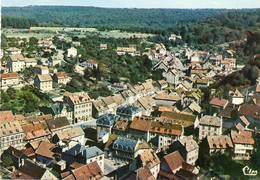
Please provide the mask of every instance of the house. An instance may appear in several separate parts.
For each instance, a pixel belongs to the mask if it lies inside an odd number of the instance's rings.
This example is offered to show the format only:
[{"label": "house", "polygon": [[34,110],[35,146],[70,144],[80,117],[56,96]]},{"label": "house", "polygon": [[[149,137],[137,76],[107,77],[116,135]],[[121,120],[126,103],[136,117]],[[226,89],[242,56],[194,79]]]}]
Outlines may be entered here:
[{"label": "house", "polygon": [[93,103],[93,116],[97,118],[98,117],[102,115],[107,113],[116,114],[116,111],[119,106],[122,106],[126,104],[125,100],[121,94],[116,94],[112,96],[102,97],[100,97],[96,100]]},{"label": "house", "polygon": [[234,58],[226,58],[220,62],[220,66],[222,67],[227,71],[231,71],[236,68],[236,59]]},{"label": "house", "polygon": [[0,123],[4,122],[5,121],[9,122],[15,120],[15,115],[11,112],[13,111],[0,111]]},{"label": "house", "polygon": [[241,124],[243,127],[243,129],[248,129],[248,127],[250,124],[249,120],[244,116],[240,116],[237,123]]},{"label": "house", "polygon": [[200,119],[199,126],[199,139],[201,140],[206,137],[209,136],[217,135],[221,135],[222,133],[222,119],[218,118],[220,117],[205,115]]},{"label": "house", "polygon": [[52,40],[50,39],[41,39],[43,40],[39,40],[38,43],[38,47],[47,49],[52,48],[53,44]]},{"label": "house", "polygon": [[53,81],[54,83],[66,85],[70,80],[71,79],[68,75],[67,73],[63,72],[58,72],[54,74],[53,77]]},{"label": "house", "polygon": [[128,129],[130,122],[126,119],[123,119],[116,121],[112,129],[113,133],[120,136],[126,136],[128,133],[127,134],[128,130]]},{"label": "house", "polygon": [[136,102],[137,98],[135,93],[130,90],[124,90],[124,91],[120,93],[125,100],[126,104],[132,104]]},{"label": "house", "polygon": [[20,81],[20,79],[17,73],[15,72],[11,72],[13,73],[8,73],[0,74],[0,87],[4,89],[4,88],[13,87],[19,85]]},{"label": "house", "polygon": [[63,180],[84,180],[93,179],[97,180],[102,178],[103,177],[103,173],[98,164],[95,160],[94,162],[88,163],[90,164],[83,165],[70,171],[68,175],[63,178]]},{"label": "house", "polygon": [[193,84],[187,81],[183,81],[179,83],[175,88],[175,89],[178,93],[178,91],[184,92],[188,92],[191,91]]},{"label": "house", "polygon": [[171,34],[170,38],[169,36],[169,40],[176,42],[174,41],[178,40],[181,40],[182,38],[182,36],[174,34]]},{"label": "house", "polygon": [[43,75],[48,75],[49,73],[49,68],[46,66],[41,65],[37,65],[37,67],[36,65],[34,69],[36,74]]},{"label": "house", "polygon": [[53,67],[57,65],[61,65],[64,59],[64,55],[63,54],[64,52],[60,50],[58,50],[58,53],[48,59],[48,66]]},{"label": "house", "polygon": [[9,72],[18,72],[22,71],[25,67],[25,57],[21,54],[15,54],[13,55],[9,55],[7,61],[7,66],[9,70]]},{"label": "house", "polygon": [[70,57],[75,58],[77,55],[77,49],[74,47],[72,47],[68,49],[67,52],[67,57]]},{"label": "house", "polygon": [[20,121],[0,121],[0,130],[1,128],[0,135],[0,152],[4,151],[6,149],[10,146],[12,146],[16,148],[21,149],[23,146],[24,145],[23,140],[25,136],[24,131],[21,126],[19,122]]},{"label": "house", "polygon": [[161,168],[159,174],[159,179],[197,179],[197,176],[199,172],[199,170],[193,166],[185,162],[181,155],[178,151],[175,151],[167,155],[165,155],[161,161]]},{"label": "house", "polygon": [[235,91],[231,93],[232,103],[232,104],[236,105],[240,105],[244,103],[244,96],[237,88]]},{"label": "house", "polygon": [[112,114],[104,114],[98,118],[96,122],[97,126],[97,140],[102,142],[105,143],[107,142],[110,134],[111,134],[113,125],[119,120],[120,116]]},{"label": "house", "polygon": [[49,170],[42,167],[33,162],[33,161],[26,159],[24,162],[23,166],[20,167],[14,171],[11,175],[11,179],[30,179],[47,180],[58,180],[58,178],[52,174]]},{"label": "house", "polygon": [[[22,129],[23,129],[25,134],[24,141],[29,142],[38,142],[42,140],[46,140],[46,139],[50,138],[51,134],[51,133],[46,124],[44,121],[30,121],[32,122],[27,122],[27,123],[22,125]],[[32,118],[34,118],[33,116]]]},{"label": "house", "polygon": [[107,50],[107,44],[100,44],[100,50]]},{"label": "house", "polygon": [[8,149],[5,150],[1,156],[3,159],[4,155],[6,157],[10,157],[12,160],[15,167],[17,168],[21,167],[24,163],[24,160],[27,158],[26,153],[24,149],[20,149],[22,150],[16,148],[12,146],[9,146]]},{"label": "house", "polygon": [[212,78],[200,78],[196,79],[196,82],[195,83],[197,88],[206,88],[210,86],[210,84],[212,84],[213,83],[211,79]]},{"label": "house", "polygon": [[178,95],[170,95],[165,93],[161,93],[157,95],[154,98],[155,102],[157,106],[172,106],[181,101],[181,97]]},{"label": "house", "polygon": [[30,67],[35,67],[37,64],[37,60],[34,58],[25,58],[25,67],[29,68]]},{"label": "house", "polygon": [[72,111],[73,122],[71,123],[76,123],[81,121],[85,121],[92,118],[92,102],[88,94],[84,92],[73,93],[65,92],[63,97],[64,101],[64,103],[68,104],[69,109]]},{"label": "house", "polygon": [[249,131],[244,130],[240,131],[236,131],[232,130],[231,133],[231,137],[234,149],[233,153],[234,155],[234,157],[232,158],[239,160],[248,160],[250,159],[252,154],[254,150],[254,146],[255,142],[253,138],[253,133]]},{"label": "house", "polygon": [[92,162],[96,161],[103,173],[104,171],[104,152],[100,150],[100,149],[95,146],[89,147],[84,146],[86,145],[77,144],[76,145],[72,147],[66,151],[66,154],[68,154],[75,157],[75,161],[76,160],[80,163],[84,164],[88,164]]},{"label": "house", "polygon": [[170,145],[170,149],[172,152],[175,151],[179,151],[183,158],[188,164],[195,165],[196,162],[198,158],[199,154],[199,147],[197,143],[194,139],[192,135],[188,136],[184,136],[179,139],[180,140],[175,141]]},{"label": "house", "polygon": [[160,90],[163,90],[167,88],[168,86],[168,82],[165,80],[158,80],[157,83]]},{"label": "house", "polygon": [[46,75],[37,75],[34,81],[34,86],[38,89],[44,92],[47,92],[53,90],[53,82],[52,77],[48,74],[44,74]]},{"label": "house", "polygon": [[175,124],[178,124],[182,126],[186,129],[194,129],[198,127],[199,127],[199,119],[198,117],[194,115],[181,112],[162,112],[161,116],[160,117],[159,121]]},{"label": "house", "polygon": [[57,156],[54,151],[53,151],[56,146],[56,145],[51,143],[47,141],[41,141],[39,144],[39,145],[35,152],[36,156],[36,161],[42,164],[45,164],[47,166],[51,165],[54,161]]},{"label": "house", "polygon": [[85,138],[85,134],[82,128],[78,127],[72,127],[74,128],[64,130],[62,131],[57,132],[53,137],[53,142],[58,144],[62,147],[65,147],[62,149],[62,153],[63,152],[67,150],[76,144],[79,144],[84,145],[86,141]]},{"label": "house", "polygon": [[46,121],[46,122],[48,126],[48,127],[52,134],[58,133],[71,128],[70,124],[67,118],[68,117],[59,117],[49,120]]},{"label": "house", "polygon": [[17,55],[21,54],[21,52],[22,50],[18,48],[14,47],[11,47],[5,50],[8,56],[9,55]]},{"label": "house", "polygon": [[211,99],[209,104],[213,107],[219,109],[225,109],[228,104],[228,100],[216,97],[214,97]]},{"label": "house", "polygon": [[142,110],[139,108],[135,106],[129,105],[125,106],[121,106],[117,108],[116,114],[120,116],[120,118],[130,120],[128,121],[132,121],[134,118],[134,117],[143,115],[142,114]]},{"label": "house", "polygon": [[170,84],[174,85],[175,86],[179,84],[180,82],[180,78],[182,77],[182,73],[179,71],[175,69],[170,69],[166,72],[163,72],[163,77],[165,77],[167,82]]},{"label": "house", "polygon": [[181,125],[168,123],[169,122],[162,122],[158,121],[151,117],[147,117],[144,116],[140,117],[135,117],[131,124],[130,125],[128,134],[133,138],[138,139],[142,139],[149,143],[150,139],[156,147],[158,151],[168,148],[169,145],[177,138],[181,137],[183,134],[183,128]]},{"label": "house", "polygon": [[191,102],[190,104],[183,109],[182,108],[182,112],[193,114],[200,114],[202,110],[201,106],[195,102]]},{"label": "house", "polygon": [[158,157],[155,152],[151,149],[145,149],[138,153],[137,152],[137,157],[133,160],[129,166],[129,169],[132,171],[139,170],[137,169],[143,168],[147,169],[152,175],[154,179],[157,179],[160,169],[160,161]]},{"label": "house", "polygon": [[124,55],[128,54],[132,56],[135,56],[136,54],[136,50],[137,52],[136,47],[117,47],[117,50],[116,51],[118,55]]},{"label": "house", "polygon": [[152,112],[154,111],[154,108],[153,108],[156,104],[154,99],[150,96],[146,96],[139,98],[135,104],[138,107],[142,109],[142,114],[145,115],[149,116],[151,113]]},{"label": "house", "polygon": [[126,180],[131,180],[135,179],[142,180],[156,180],[156,179],[148,168],[146,168],[142,167],[138,169],[133,172],[132,171],[129,175],[128,173],[126,177],[125,175],[124,178]]},{"label": "house", "polygon": [[71,124],[72,120],[73,122],[72,111],[70,109],[68,104],[61,102],[56,102],[50,105],[52,106],[48,109],[45,110],[47,111],[42,110],[43,113],[48,114],[52,114],[52,116],[57,117],[67,117],[67,118]]},{"label": "house", "polygon": [[233,149],[233,145],[231,139],[228,135],[215,135],[211,136],[207,136],[207,141],[209,149],[209,154],[211,155],[217,153],[223,153],[228,150],[232,150]]},{"label": "house", "polygon": [[169,154],[164,156],[161,162],[161,171],[163,171],[169,173],[175,174],[177,171],[181,169],[183,162],[185,162],[180,153],[178,152],[180,151],[175,151]]},{"label": "house", "polygon": [[112,149],[112,153],[114,158],[116,159],[120,159],[126,161],[132,161],[135,157],[135,153],[139,144],[140,144],[140,141],[138,140],[131,139],[123,137],[119,137],[113,142]]},{"label": "house", "polygon": [[241,105],[238,109],[239,114],[246,117],[246,118],[252,122],[259,123],[260,117],[260,109],[258,105],[252,104],[247,104],[245,103]]}]

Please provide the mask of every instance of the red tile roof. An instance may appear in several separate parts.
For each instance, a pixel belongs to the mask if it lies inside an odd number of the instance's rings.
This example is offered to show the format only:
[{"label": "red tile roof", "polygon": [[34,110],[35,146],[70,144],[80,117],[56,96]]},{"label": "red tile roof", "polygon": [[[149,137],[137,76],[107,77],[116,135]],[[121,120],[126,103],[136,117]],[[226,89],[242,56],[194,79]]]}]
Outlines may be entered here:
[{"label": "red tile roof", "polygon": [[260,120],[260,107],[254,104],[244,104],[240,106],[239,111],[240,114],[246,116],[250,116],[255,119],[258,120]]},{"label": "red tile roof", "polygon": [[234,144],[248,144],[253,145],[255,142],[252,136],[252,132],[248,131],[241,131],[237,132],[235,131],[231,131],[231,137]]},{"label": "red tile roof", "polygon": [[13,111],[0,111],[0,122],[5,121],[13,121],[14,120],[14,116],[12,112]]},{"label": "red tile roof", "polygon": [[55,146],[56,145],[45,141],[42,141],[35,152],[36,154],[37,155],[38,155],[49,158],[50,159],[54,159],[54,154],[56,153],[52,152],[52,151]]},{"label": "red tile roof", "polygon": [[58,78],[67,78],[68,76],[68,74],[64,72],[57,72],[56,75]]},{"label": "red tile roof", "polygon": [[182,165],[184,161],[184,160],[179,152],[180,151],[175,151],[163,157],[163,159],[171,170],[173,172],[177,170],[182,167]]},{"label": "red tile roof", "polygon": [[211,99],[210,104],[216,106],[224,108],[228,103],[228,100],[224,99],[220,99],[220,98],[215,97]]},{"label": "red tile roof", "polygon": [[100,178],[104,175],[103,174],[99,166],[96,161],[94,162],[93,162],[89,164],[82,166],[74,170],[72,170],[72,173],[76,180],[81,180],[98,179],[102,179]]},{"label": "red tile roof", "polygon": [[14,79],[18,78],[18,77],[17,73],[13,72],[12,73],[8,73],[0,74],[0,78],[5,79]]},{"label": "red tile roof", "polygon": [[177,124],[164,123],[159,121],[155,121],[153,118],[144,116],[142,117],[135,117],[130,126],[130,129],[146,132],[149,131],[155,133],[173,135],[180,136],[182,133],[182,126]]}]

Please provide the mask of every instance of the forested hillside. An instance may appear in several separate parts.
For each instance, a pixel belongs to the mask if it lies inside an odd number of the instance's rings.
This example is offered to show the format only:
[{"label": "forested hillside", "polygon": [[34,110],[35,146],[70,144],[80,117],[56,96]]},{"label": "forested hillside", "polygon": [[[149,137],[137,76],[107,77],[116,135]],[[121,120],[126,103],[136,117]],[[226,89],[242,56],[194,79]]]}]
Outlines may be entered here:
[{"label": "forested hillside", "polygon": [[[11,22],[9,17],[26,18],[34,25],[62,26],[79,27],[88,27],[125,29],[132,30],[130,29],[149,30],[166,30],[175,27],[176,24],[183,22],[190,22],[206,20],[207,18],[212,17],[230,12],[235,12],[233,13],[256,11],[254,10],[238,10],[216,9],[197,9],[193,10],[185,9],[130,9],[108,8],[84,7],[53,6],[29,6],[25,7],[6,7],[2,8],[2,17],[3,27],[6,27],[10,26],[20,28],[19,19],[16,22],[13,18]],[[27,27],[31,24],[25,23],[23,27]]]}]

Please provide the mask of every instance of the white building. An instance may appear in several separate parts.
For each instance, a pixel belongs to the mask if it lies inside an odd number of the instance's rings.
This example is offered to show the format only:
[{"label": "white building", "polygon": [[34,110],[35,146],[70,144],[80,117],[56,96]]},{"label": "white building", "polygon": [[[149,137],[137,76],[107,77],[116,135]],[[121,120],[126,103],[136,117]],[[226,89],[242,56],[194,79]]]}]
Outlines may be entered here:
[{"label": "white building", "polygon": [[90,98],[87,93],[83,92],[76,93],[72,93],[66,92],[64,95],[64,103],[68,104],[68,105],[72,112],[73,119],[73,123],[76,123],[80,121],[85,121],[91,118],[92,116],[92,102]]},{"label": "white building", "polygon": [[205,115],[200,119],[199,126],[199,139],[201,140],[206,137],[208,136],[221,135],[222,133],[222,119],[218,118],[220,117]]},{"label": "white building", "polygon": [[17,73],[13,72],[14,73],[8,73],[0,74],[0,87],[4,89],[4,88],[13,87],[19,85],[20,81]]},{"label": "white building", "polygon": [[18,72],[22,71],[25,67],[25,59],[23,55],[21,54],[14,54],[16,55],[12,55],[8,56],[7,62],[7,66],[10,72]]},{"label": "white building", "polygon": [[237,132],[235,131],[231,131],[231,138],[233,143],[234,149],[234,159],[241,160],[248,160],[250,159],[254,149],[254,146],[255,142],[253,138],[252,132],[248,131],[241,131]]},{"label": "white building", "polygon": [[77,56],[77,49],[74,47],[72,47],[68,49],[67,52],[67,57],[72,57],[73,58]]},{"label": "white building", "polygon": [[0,130],[1,128],[0,135],[0,152],[2,152],[10,146],[20,149],[23,147],[23,140],[25,136],[24,132],[19,122],[17,121],[1,121],[0,124]]}]

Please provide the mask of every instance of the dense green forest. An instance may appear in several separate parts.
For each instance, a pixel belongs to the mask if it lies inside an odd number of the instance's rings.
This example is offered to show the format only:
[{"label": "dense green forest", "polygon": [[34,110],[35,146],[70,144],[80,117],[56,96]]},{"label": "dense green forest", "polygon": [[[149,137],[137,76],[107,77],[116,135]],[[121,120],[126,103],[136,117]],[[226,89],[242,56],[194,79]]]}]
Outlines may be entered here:
[{"label": "dense green forest", "polygon": [[[193,9],[195,10],[187,9],[131,9],[109,8],[83,7],[55,6],[29,6],[25,7],[6,7],[2,8],[2,19],[4,27],[12,26],[19,27],[13,18],[12,21],[8,21],[8,18],[12,17],[27,18],[31,20],[33,25],[65,26],[76,27],[88,27],[107,28],[111,29],[115,28],[124,29],[132,29],[147,30],[147,26],[151,30],[165,30],[169,28],[172,28],[180,22],[186,22],[201,21],[211,17],[224,14],[228,12],[238,13],[239,12],[247,13],[256,10],[239,10],[217,9]],[[27,22],[24,27],[28,27]]]},{"label": "dense green forest", "polygon": [[253,31],[260,31],[260,9],[242,9],[238,10],[222,9],[146,9],[130,9],[108,8],[84,7],[52,6],[28,6],[26,7],[4,7],[2,10],[2,27],[24,28],[28,28],[31,26],[57,26],[80,27],[95,27],[100,30],[111,29],[118,29],[138,32],[156,33],[157,35],[150,40],[156,42],[161,42],[167,45],[171,45],[168,39],[169,35],[173,32],[182,36],[183,37],[183,41],[189,44],[221,44],[227,42],[244,39],[248,30]]}]

